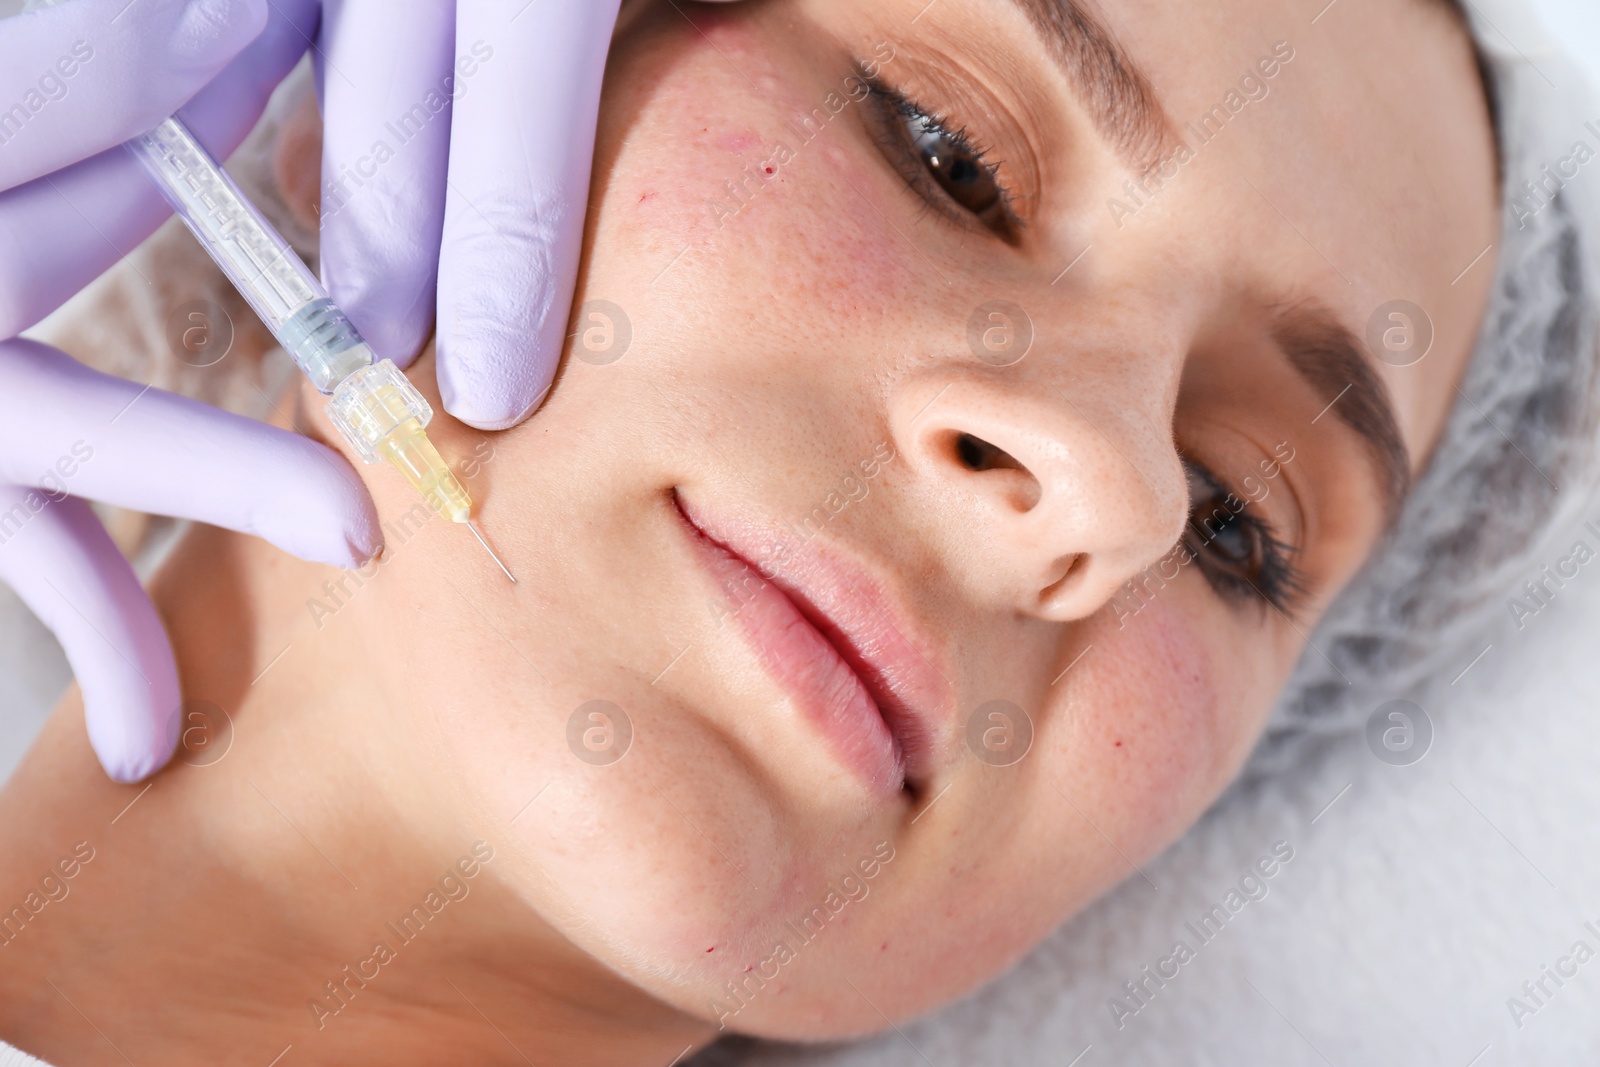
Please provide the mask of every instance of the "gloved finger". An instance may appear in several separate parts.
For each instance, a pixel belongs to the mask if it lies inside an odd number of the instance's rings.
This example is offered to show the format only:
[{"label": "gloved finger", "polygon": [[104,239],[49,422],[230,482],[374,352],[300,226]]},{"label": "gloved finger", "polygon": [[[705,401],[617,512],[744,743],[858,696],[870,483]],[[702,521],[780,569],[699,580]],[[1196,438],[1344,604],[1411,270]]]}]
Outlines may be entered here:
[{"label": "gloved finger", "polygon": [[508,0],[460,4],[457,15],[457,42],[486,42],[487,54],[469,92],[454,109],[438,301],[438,376],[444,407],[457,418],[481,429],[503,429],[526,418],[548,390],[562,352],[581,249],[602,78],[620,0],[542,0],[534,5]]},{"label": "gloved finger", "polygon": [[60,642],[82,690],[90,744],[111,778],[128,783],[150,775],[169,760],[178,739],[180,702],[179,685],[170,645],[161,621],[135,575],[89,507],[83,501],[68,497],[47,498],[36,490],[0,484],[0,580],[11,586]]},{"label": "gloved finger", "polygon": [[[38,322],[149,236],[171,214],[157,189],[135,159],[119,146],[26,184],[0,192],[0,337],[11,337]],[[180,111],[186,123],[215,155],[224,159],[241,143],[260,116],[271,93],[301,57],[315,32],[319,8],[317,0],[272,0],[266,27],[227,68]],[[56,8],[29,17],[55,14]]]},{"label": "gloved finger", "polygon": [[458,71],[455,54],[453,4],[408,5],[404,17],[396,17],[393,0],[325,0],[318,59],[324,121],[321,274],[326,287],[380,356],[407,367],[428,340],[435,314],[439,241],[442,233],[453,92],[467,89],[477,60],[466,54]]},{"label": "gloved finger", "polygon": [[144,0],[136,10],[128,10],[127,0],[78,0],[13,17],[0,23],[0,107],[11,105],[0,117],[0,189],[18,185],[99,153],[153,127],[188,101],[261,32],[267,18],[266,0]]},{"label": "gloved finger", "polygon": [[58,350],[28,339],[0,342],[0,482],[33,485],[150,513],[193,519],[262,537],[302,558],[349,568],[371,558],[383,544],[371,495],[341,455],[302,436],[186,398],[92,371]]}]

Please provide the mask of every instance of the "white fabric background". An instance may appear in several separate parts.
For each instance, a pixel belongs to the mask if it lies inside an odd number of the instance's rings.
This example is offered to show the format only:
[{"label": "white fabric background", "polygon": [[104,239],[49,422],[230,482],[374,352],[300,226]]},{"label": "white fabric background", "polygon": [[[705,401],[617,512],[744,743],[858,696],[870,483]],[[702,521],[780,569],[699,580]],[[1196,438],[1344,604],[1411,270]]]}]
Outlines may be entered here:
[{"label": "white fabric background", "polygon": [[[820,1067],[916,1067],[975,1064],[1095,1067],[1103,1064],[1444,1065],[1448,1067],[1600,1063],[1600,958],[1590,962],[1518,1030],[1505,1003],[1581,938],[1600,949],[1585,920],[1600,928],[1600,840],[1593,830],[1600,805],[1600,687],[1600,570],[1590,566],[1520,633],[1497,646],[1460,681],[1448,705],[1428,709],[1437,734],[1428,755],[1410,768],[1384,766],[1356,738],[1298,776],[1222,804],[1183,840],[1067,926],[1011,973],[967,1001],[881,1038],[842,1050],[724,1047],[702,1057],[703,1062]],[[9,773],[68,677],[58,648],[0,588],[0,779]],[[1280,838],[1293,845],[1296,857],[1268,882],[1270,895],[1249,906],[1119,1030],[1105,1003],[1180,938],[1196,944],[1184,926],[1223,895]],[[1562,44],[1600,77],[1600,5],[1592,0],[1534,0]],[[1535,27],[1502,20],[1495,28],[1533,49]],[[1600,521],[1600,503],[1586,517]]]},{"label": "white fabric background", "polygon": [[1557,35],[1567,49],[1587,66],[1595,83],[1600,85],[1600,5],[1590,0],[1533,0],[1533,5],[1541,14],[1548,28]]}]

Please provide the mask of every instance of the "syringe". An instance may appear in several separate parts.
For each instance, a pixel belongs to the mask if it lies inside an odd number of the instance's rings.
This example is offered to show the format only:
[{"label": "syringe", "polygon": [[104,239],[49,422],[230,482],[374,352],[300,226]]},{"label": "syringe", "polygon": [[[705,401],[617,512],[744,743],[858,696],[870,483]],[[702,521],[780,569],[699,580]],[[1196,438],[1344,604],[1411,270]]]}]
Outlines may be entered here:
[{"label": "syringe", "polygon": [[467,526],[511,581],[517,581],[471,520],[471,498],[424,432],[433,410],[390,359],[380,360],[289,244],[242,193],[233,180],[181,122],[170,117],[148,133],[125,143],[157,182],[170,205],[319,392],[330,397],[326,409],[330,419],[366,464],[385,460],[395,467],[441,517]]}]

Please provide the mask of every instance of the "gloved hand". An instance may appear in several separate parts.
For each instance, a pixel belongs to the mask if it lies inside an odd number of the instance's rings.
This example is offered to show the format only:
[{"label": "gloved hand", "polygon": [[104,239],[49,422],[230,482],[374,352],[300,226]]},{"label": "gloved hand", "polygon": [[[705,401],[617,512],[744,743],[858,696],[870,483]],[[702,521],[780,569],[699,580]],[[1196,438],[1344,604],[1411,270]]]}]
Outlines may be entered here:
[{"label": "gloved hand", "polygon": [[[91,745],[109,774],[122,782],[141,779],[168,761],[178,737],[180,694],[165,630],[134,574],[82,498],[91,498],[147,512],[191,518],[263,536],[294,554],[348,568],[371,556],[382,544],[370,497],[342,457],[300,436],[88,369],[48,346],[25,340],[0,341],[0,579],[11,585],[60,640],[82,688]],[[315,0],[269,0],[244,0],[138,0],[76,0],[0,22],[0,103],[19,102],[0,118],[0,338],[12,337],[43,317],[149,235],[168,213],[155,186],[119,144],[178,110],[213,151],[226,157],[255,123],[271,91],[306,49],[318,15]]]},{"label": "gloved hand", "polygon": [[503,429],[524,420],[547,393],[563,349],[582,243],[601,83],[620,0],[439,0],[395,14],[393,0],[326,0],[317,62],[324,117],[322,272],[326,286],[382,357],[409,364],[436,323],[438,379],[444,406],[456,418],[482,429]]},{"label": "gloved hand", "polygon": [[[149,236],[171,213],[157,188],[121,143],[180,110],[186,124],[219,159],[231,154],[258,120],[271,93],[310,45],[321,9],[316,0],[81,0],[70,0],[0,21],[0,106],[10,108],[0,113],[0,338],[12,337],[38,322]],[[47,251],[48,269],[39,269]]]},{"label": "gloved hand", "polygon": [[177,674],[163,625],[131,568],[82,497],[154,514],[185,517],[261,536],[296,556],[349,568],[371,557],[383,543],[370,496],[342,457],[308,438],[192,400],[95,372],[48,345],[20,339],[0,342],[0,580],[11,586],[61,642],[82,690],[90,743],[111,778],[136,782],[166,763],[178,740],[180,696]]},{"label": "gloved hand", "polygon": [[[318,59],[325,114],[323,273],[330,289],[382,355],[409,364],[438,316],[441,391],[451,414],[482,428],[503,428],[526,418],[546,393],[562,350],[581,243],[601,79],[620,0],[535,0],[530,5],[436,2],[398,18],[385,0],[327,0]],[[213,153],[226,159],[258,118],[272,90],[302,54],[318,24],[316,0],[144,0],[133,18],[125,0],[74,0],[65,6],[0,23],[0,96],[25,102],[0,120],[0,337],[9,337],[39,320],[150,234],[169,212],[121,143],[176,110]],[[328,479],[327,456],[301,439],[153,392],[135,402],[179,423],[179,433],[156,434],[140,419],[111,445],[142,478],[105,485],[87,478],[73,488],[126,506],[252,530],[301,555],[349,565],[380,545],[370,502],[354,480]],[[133,781],[165,763],[176,737],[176,683],[165,638],[138,584],[81,503],[67,500],[39,511],[26,537],[6,535],[0,512],[0,571],[60,635],[84,688],[91,740],[111,776]],[[0,385],[10,369],[33,386],[35,408],[63,428],[79,424],[96,404],[47,385],[88,374],[82,396],[120,397],[121,383],[93,375],[41,345],[0,344]],[[31,505],[26,427],[0,439],[0,504]],[[240,451],[199,462],[176,442],[210,437]],[[52,566],[81,601],[42,604]],[[254,513],[230,472],[250,468]],[[138,674],[141,692],[106,649]]]}]

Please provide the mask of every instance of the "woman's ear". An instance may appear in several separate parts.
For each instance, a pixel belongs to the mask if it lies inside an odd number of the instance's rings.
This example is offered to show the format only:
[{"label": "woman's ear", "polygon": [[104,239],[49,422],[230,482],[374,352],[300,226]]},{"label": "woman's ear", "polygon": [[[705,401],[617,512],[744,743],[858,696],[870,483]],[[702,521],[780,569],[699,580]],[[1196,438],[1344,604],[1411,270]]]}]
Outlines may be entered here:
[{"label": "woman's ear", "polygon": [[307,90],[288,112],[277,137],[273,165],[274,180],[285,207],[296,222],[312,234],[319,230],[321,150],[323,128],[315,93]]}]

